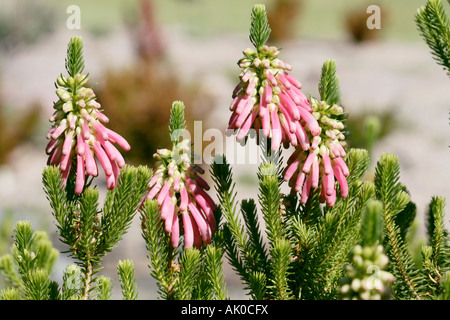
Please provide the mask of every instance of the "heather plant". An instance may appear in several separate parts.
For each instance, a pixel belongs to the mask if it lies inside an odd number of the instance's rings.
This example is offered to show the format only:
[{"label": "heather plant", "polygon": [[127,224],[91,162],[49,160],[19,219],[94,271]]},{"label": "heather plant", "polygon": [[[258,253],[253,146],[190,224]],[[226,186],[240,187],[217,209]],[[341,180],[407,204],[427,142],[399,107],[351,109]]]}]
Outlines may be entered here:
[{"label": "heather plant", "polygon": [[[199,163],[187,131],[184,102],[175,100],[170,107],[167,137],[173,145],[152,151],[156,161],[152,169],[144,165],[137,167],[126,164],[116,144],[126,151],[132,148],[121,135],[107,128],[108,120],[87,83],[88,75],[84,74],[83,43],[78,36],[69,41],[66,62],[67,76],[59,75],[57,82],[57,100],[49,134],[49,163],[44,169],[42,181],[60,240],[66,245],[66,252],[75,262],[65,267],[61,284],[49,277],[59,254],[43,232],[35,232],[29,221],[20,221],[14,226],[12,252],[0,257],[0,270],[9,286],[0,292],[1,299],[110,300],[114,284],[111,278],[99,275],[104,256],[114,249],[127,231],[134,217],[139,214],[142,237],[146,246],[150,276],[156,280],[158,298],[166,300],[227,300],[229,296],[223,266],[226,260],[239,277],[249,298],[260,300],[318,300],[359,299],[437,300],[449,298],[450,276],[450,251],[448,233],[444,226],[445,198],[437,196],[432,198],[426,215],[427,242],[421,249],[422,257],[418,264],[410,250],[416,207],[400,177],[399,159],[396,155],[384,153],[377,161],[373,177],[367,174],[371,161],[368,150],[349,147],[346,141],[346,121],[349,117],[342,103],[336,63],[330,59],[323,63],[318,84],[319,97],[306,96],[292,66],[281,60],[281,50],[267,44],[271,31],[264,5],[255,5],[251,12],[250,40],[254,47],[245,49],[239,62],[239,81],[231,96],[229,129],[242,144],[250,144],[255,136],[262,152],[257,171],[258,193],[255,199],[239,199],[238,187],[234,181],[232,164],[225,154],[216,153],[209,167]],[[125,258],[116,265],[123,300],[139,299],[134,262]],[[106,193],[102,206],[99,202],[101,188],[94,185],[102,171],[106,179]],[[207,170],[211,175],[214,188],[202,177]]]},{"label": "heather plant", "polygon": [[450,75],[450,60],[449,56],[450,46],[450,25],[448,17],[440,0],[428,0],[425,6],[418,9],[416,16],[416,24],[421,34],[431,51],[433,57],[438,64],[443,67],[443,69],[447,71],[447,75]]}]

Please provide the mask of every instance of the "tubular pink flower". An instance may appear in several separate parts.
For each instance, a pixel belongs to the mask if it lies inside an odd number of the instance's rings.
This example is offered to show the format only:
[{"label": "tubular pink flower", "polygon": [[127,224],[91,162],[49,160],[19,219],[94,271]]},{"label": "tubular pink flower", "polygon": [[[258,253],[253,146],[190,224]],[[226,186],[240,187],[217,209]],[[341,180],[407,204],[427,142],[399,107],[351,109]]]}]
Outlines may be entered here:
[{"label": "tubular pink flower", "polygon": [[309,146],[305,141],[304,132],[308,131],[315,136],[320,134],[320,129],[317,121],[313,116],[309,101],[301,91],[301,83],[286,71],[291,71],[293,67],[278,59],[279,51],[276,47],[263,46],[256,51],[249,49],[244,50],[244,57],[238,62],[241,68],[240,81],[233,91],[232,96],[233,100],[230,106],[232,113],[229,123],[229,129],[238,130],[237,141],[245,138],[251,129],[262,129],[262,136],[272,139],[270,148],[277,151],[282,143],[285,147],[300,145],[305,151]]},{"label": "tubular pink flower", "polygon": [[202,238],[195,220],[191,214],[190,216],[190,218],[193,230],[193,244],[195,248],[200,249],[202,245]]},{"label": "tubular pink flower", "polygon": [[167,194],[168,195],[170,187],[171,187],[171,183],[167,180],[159,192],[157,199],[157,201],[159,205],[163,205],[162,204],[166,198]]},{"label": "tubular pink flower", "polygon": [[98,141],[97,140],[94,144],[94,150],[97,157],[104,170],[106,176],[109,176],[113,174],[111,165],[110,160],[103,149]]},{"label": "tubular pink flower", "polygon": [[188,206],[188,208],[197,225],[203,240],[208,245],[211,241],[211,230],[204,217],[199,211],[197,207],[192,203],[194,202],[190,202]]},{"label": "tubular pink flower", "polygon": [[107,174],[106,179],[106,185],[108,190],[113,190],[115,186],[116,182],[115,176],[112,174],[108,176]]},{"label": "tubular pink flower", "polygon": [[107,188],[111,191],[116,186],[120,169],[126,165],[123,157],[112,143],[116,143],[126,151],[131,148],[123,137],[102,125],[110,120],[99,110],[100,104],[95,101],[95,95],[92,89],[83,86],[87,81],[86,75],[77,75],[68,79],[64,78],[57,82],[61,87],[57,88],[57,93],[60,98],[54,105],[55,113],[49,118],[53,125],[46,136],[50,141],[45,151],[49,156],[48,164],[58,165],[66,180],[68,176],[77,175],[75,192],[79,194],[84,189],[85,175],[98,176],[97,159],[105,172]]},{"label": "tubular pink flower", "polygon": [[189,197],[188,192],[186,187],[185,186],[181,188],[180,197],[180,207],[179,207],[181,211],[182,211],[186,210],[188,205],[189,199]]},{"label": "tubular pink flower", "polygon": [[302,85],[296,78],[291,75],[287,73],[285,73],[285,78],[292,84],[299,89],[302,89]]},{"label": "tubular pink flower", "polygon": [[79,194],[81,193],[84,187],[85,179],[85,171],[84,160],[82,156],[78,155],[77,156],[77,171],[75,188],[75,192]]},{"label": "tubular pink flower", "polygon": [[82,136],[79,134],[77,134],[77,145],[76,150],[77,148],[77,154],[81,156],[84,155],[85,151],[85,146]]},{"label": "tubular pink flower", "polygon": [[93,156],[91,148],[88,142],[86,140],[85,143],[85,154],[84,152],[86,167],[86,174],[93,176],[97,176],[98,174],[97,165]]},{"label": "tubular pink flower", "polygon": [[[165,228],[166,232],[171,233],[172,231],[173,222],[175,211],[175,206],[171,196],[168,200],[167,214],[166,217],[165,224]],[[178,218],[179,217],[175,218],[178,219]]]},{"label": "tubular pink flower", "polygon": [[58,140],[50,140],[48,144],[47,143],[46,152],[48,154],[52,153],[52,151],[56,148],[58,144]]},{"label": "tubular pink flower", "polygon": [[173,223],[172,226],[171,241],[172,245],[174,248],[178,247],[179,244],[180,232],[179,224],[178,213],[174,210],[173,218],[172,219]]},{"label": "tubular pink flower", "polygon": [[182,212],[182,217],[184,229],[185,242],[184,246],[186,247],[184,248],[189,248],[193,246],[194,240],[194,232],[191,219],[189,213],[185,211],[186,212]]},{"label": "tubular pink flower", "polygon": [[278,115],[276,110],[272,110],[270,113],[271,117],[272,129],[272,145],[271,145],[273,150],[278,150],[283,139],[282,138],[282,134],[281,127]]},{"label": "tubular pink flower", "polygon": [[[199,175],[204,173],[204,170],[200,167],[191,163],[191,158],[190,149],[185,147],[189,144],[189,140],[183,140],[174,146],[174,150],[159,150],[153,156],[159,160],[155,171],[156,173],[149,183],[150,190],[146,198],[152,199],[156,199],[160,209],[160,217],[164,221],[166,232],[171,233],[172,245],[177,247],[182,230],[184,233],[184,247],[186,248],[194,246],[199,247],[203,243],[207,244],[211,242],[212,235],[216,230],[216,221],[214,216],[214,212],[217,208],[210,196],[204,191],[210,189],[210,185]],[[180,229],[178,219],[182,218],[184,228]]]},{"label": "tubular pink flower", "polygon": [[200,194],[195,195],[195,199],[198,204],[206,215],[208,222],[212,232],[214,233],[216,230],[216,220],[214,216],[214,212],[215,208],[211,206],[206,199],[206,197],[210,197],[204,192],[198,193]]}]

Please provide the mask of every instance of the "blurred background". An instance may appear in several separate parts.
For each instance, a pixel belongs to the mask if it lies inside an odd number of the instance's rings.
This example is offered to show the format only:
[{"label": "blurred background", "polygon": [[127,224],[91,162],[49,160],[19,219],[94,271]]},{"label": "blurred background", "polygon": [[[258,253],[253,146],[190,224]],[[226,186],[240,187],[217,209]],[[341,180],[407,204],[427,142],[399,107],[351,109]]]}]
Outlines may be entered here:
[{"label": "blurred background", "polygon": [[[193,121],[203,121],[203,130],[210,128],[226,130],[232,91],[238,80],[239,69],[236,63],[244,49],[251,46],[248,36],[251,8],[256,3],[265,3],[272,31],[270,43],[283,48],[281,58],[293,66],[293,73],[303,84],[303,92],[317,97],[321,66],[325,59],[335,59],[340,80],[343,107],[349,112],[348,125],[350,146],[370,149],[373,167],[382,152],[397,153],[401,166],[401,180],[407,187],[417,207],[419,234],[424,226],[423,215],[433,194],[450,198],[450,172],[449,79],[435,62],[416,28],[414,17],[417,8],[425,4],[425,0],[272,0],[268,1],[230,0],[81,0],[2,0],[0,18],[0,255],[10,251],[12,227],[17,220],[31,220],[35,229],[47,231],[51,236],[55,247],[61,251],[66,250],[58,239],[48,203],[42,188],[41,175],[46,161],[45,148],[53,102],[57,99],[53,84],[60,73],[65,73],[64,62],[68,41],[72,35],[83,36],[86,67],[99,100],[111,121],[110,127],[124,136],[133,147],[125,156],[128,163],[152,165],[155,148],[169,146],[167,123],[172,100],[183,100],[187,106],[186,115],[188,127],[192,127]],[[106,256],[101,274],[109,276],[115,281],[113,298],[121,298],[116,269],[119,259],[132,259],[136,266],[140,299],[153,299],[157,297],[155,283],[149,272],[144,241],[141,234],[137,215],[130,231],[115,250]],[[256,166],[233,165],[239,199],[257,196]],[[226,282],[231,299],[247,298],[239,281],[225,261]],[[381,28],[369,30],[365,24],[371,13],[366,12],[369,5],[377,5],[381,10]],[[67,23],[73,13],[66,10],[71,4],[80,7],[80,29],[69,29]],[[54,277],[60,282],[63,269],[71,260],[61,254]],[[105,186],[101,177],[95,181],[105,194]],[[450,12],[448,3],[444,1],[445,9]]]}]

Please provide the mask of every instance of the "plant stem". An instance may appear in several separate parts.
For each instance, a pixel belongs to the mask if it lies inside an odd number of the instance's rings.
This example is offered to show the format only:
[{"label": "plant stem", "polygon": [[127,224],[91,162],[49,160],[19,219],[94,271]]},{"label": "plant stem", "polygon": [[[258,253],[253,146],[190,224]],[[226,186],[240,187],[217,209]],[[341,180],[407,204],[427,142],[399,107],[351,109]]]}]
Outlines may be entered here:
[{"label": "plant stem", "polygon": [[84,271],[85,269],[84,276],[84,285],[82,299],[85,300],[89,300],[89,292],[92,279],[93,269],[92,263],[90,261],[86,261]]}]

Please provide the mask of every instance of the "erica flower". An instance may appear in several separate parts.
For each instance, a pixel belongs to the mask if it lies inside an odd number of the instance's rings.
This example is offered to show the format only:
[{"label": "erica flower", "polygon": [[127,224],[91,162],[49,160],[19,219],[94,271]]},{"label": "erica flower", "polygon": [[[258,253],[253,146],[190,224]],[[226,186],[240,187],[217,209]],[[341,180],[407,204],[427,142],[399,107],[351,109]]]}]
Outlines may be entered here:
[{"label": "erica flower", "polygon": [[348,193],[348,186],[346,178],[349,174],[349,170],[344,160],[346,153],[343,147],[345,137],[341,131],[344,129],[343,123],[335,118],[343,114],[343,108],[337,105],[329,106],[325,101],[318,101],[312,97],[311,101],[312,113],[321,125],[321,134],[311,138],[311,147],[307,150],[301,150],[298,147],[288,160],[288,165],[285,171],[284,180],[288,182],[295,192],[301,192],[301,202],[306,203],[312,188],[316,188],[321,186],[321,201],[326,202],[330,206],[334,206],[336,198],[336,187],[335,182],[337,181],[340,187],[340,193],[343,198],[347,197]]},{"label": "erica flower", "polygon": [[289,143],[294,146],[300,145],[304,149],[309,149],[309,144],[306,129],[314,136],[320,135],[320,129],[317,120],[313,117],[310,103],[301,90],[302,84],[288,72],[292,71],[292,67],[278,58],[280,52],[276,47],[264,45],[256,51],[250,48],[244,50],[244,57],[238,62],[242,70],[240,76],[240,82],[234,90],[232,103],[229,109],[233,112],[229,121],[229,129],[240,129],[236,139],[243,139],[251,128],[257,130],[262,129],[263,136],[271,138],[271,149],[278,150],[282,142]]},{"label": "erica flower", "polygon": [[210,244],[212,235],[216,230],[216,221],[214,215],[217,206],[206,192],[210,188],[206,181],[199,175],[205,173],[201,167],[191,164],[189,140],[184,140],[174,146],[172,151],[165,149],[158,150],[153,156],[159,160],[155,173],[149,184],[150,190],[146,198],[151,199],[156,199],[160,208],[161,217],[165,222],[165,231],[171,234],[171,243],[175,249],[178,245],[182,229],[184,232],[184,246],[187,248],[194,246],[198,248],[202,247],[202,242],[206,244]]},{"label": "erica flower", "polygon": [[46,152],[49,156],[48,165],[59,165],[65,184],[69,175],[76,173],[75,193],[81,193],[84,187],[86,175],[98,176],[98,169],[96,161],[97,159],[105,172],[107,187],[110,191],[115,187],[120,170],[125,164],[124,158],[114,144],[118,145],[127,152],[131,147],[122,136],[104,126],[110,120],[101,112],[100,105],[95,99],[95,95],[92,89],[83,86],[88,80],[88,76],[79,73],[72,77],[59,76],[57,80],[58,87],[56,91],[59,99],[54,105],[55,112],[50,118],[52,126],[47,135],[49,142],[46,148]]}]

